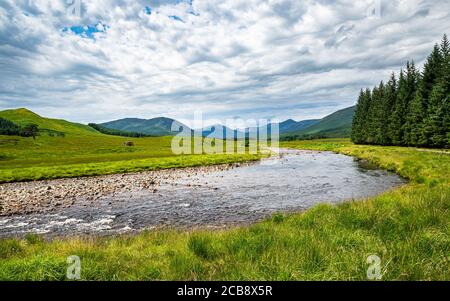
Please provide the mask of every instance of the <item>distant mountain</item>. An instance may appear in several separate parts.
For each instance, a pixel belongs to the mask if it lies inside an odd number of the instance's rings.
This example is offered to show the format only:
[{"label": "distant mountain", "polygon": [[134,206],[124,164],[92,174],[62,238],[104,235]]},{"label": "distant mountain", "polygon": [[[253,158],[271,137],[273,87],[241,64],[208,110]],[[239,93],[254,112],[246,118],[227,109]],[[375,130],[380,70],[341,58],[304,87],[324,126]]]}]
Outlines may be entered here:
[{"label": "distant mountain", "polygon": [[307,120],[296,122],[292,120],[285,121],[284,123],[280,123],[280,134],[288,133],[293,132],[299,131],[309,127],[316,124],[322,120],[318,119],[315,119],[313,120]]},{"label": "distant mountain", "polygon": [[314,137],[332,138],[337,137],[349,137],[351,133],[352,123],[356,108],[356,105],[336,112],[324,118],[318,122],[310,126],[304,128],[298,131],[290,131],[281,136],[285,137]]},{"label": "distant mountain", "polygon": [[298,124],[295,120],[291,119],[290,119],[283,122],[279,123],[279,127],[280,133],[282,133],[287,132],[290,128],[294,127]]},{"label": "distant mountain", "polygon": [[234,130],[222,125],[218,124],[219,125],[215,125],[208,127],[206,127],[202,129],[202,135],[205,137],[221,139],[225,138],[229,138],[231,137],[233,139],[239,137],[244,137],[244,132],[238,130]]},{"label": "distant mountain", "polygon": [[[355,107],[353,107],[335,113],[322,119],[318,119],[298,121],[290,119],[278,124],[281,137],[319,134],[327,136],[346,136],[350,135],[351,126]],[[267,129],[264,125],[256,129],[257,128],[248,128],[244,130],[233,130],[221,125],[216,125],[203,130],[203,136],[207,136],[215,138],[225,137],[227,131],[233,133],[232,137],[236,138],[238,135],[243,138],[244,132],[246,137],[248,137],[249,132],[255,133],[256,131],[260,133],[267,130],[269,136],[271,133],[271,129],[276,124],[272,123],[267,125]]]},{"label": "distant mountain", "polygon": [[86,125],[80,124],[58,119],[53,119],[42,117],[35,113],[27,109],[22,108],[10,110],[0,111],[0,117],[15,123],[20,126],[25,126],[31,124],[36,124],[39,128],[41,132],[52,132],[75,135],[99,135],[100,133],[94,129]]},{"label": "distant mountain", "polygon": [[[297,121],[290,119],[285,121],[278,124],[279,128],[279,132],[281,136],[282,135],[290,132],[294,132],[315,124],[321,120],[306,120],[297,122]],[[267,130],[268,134],[270,135],[272,127],[276,124],[272,123],[267,125]],[[265,131],[266,127],[262,126],[257,129],[259,131],[257,132]],[[250,130],[254,130],[252,131],[255,132],[255,128],[250,128],[245,130],[246,133],[249,133]]]},{"label": "distant mountain", "polygon": [[128,118],[99,124],[106,128],[128,132],[140,133],[153,136],[171,136],[176,135],[179,131],[172,132],[172,123],[177,122],[178,128],[182,126],[187,130],[191,129],[185,125],[173,119],[162,117],[157,118],[149,119]]},{"label": "distant mountain", "polygon": [[112,129],[93,123],[89,123],[88,125],[103,134],[108,135],[114,136],[127,137],[141,138],[146,137],[153,137],[153,136],[140,133],[130,132]]}]

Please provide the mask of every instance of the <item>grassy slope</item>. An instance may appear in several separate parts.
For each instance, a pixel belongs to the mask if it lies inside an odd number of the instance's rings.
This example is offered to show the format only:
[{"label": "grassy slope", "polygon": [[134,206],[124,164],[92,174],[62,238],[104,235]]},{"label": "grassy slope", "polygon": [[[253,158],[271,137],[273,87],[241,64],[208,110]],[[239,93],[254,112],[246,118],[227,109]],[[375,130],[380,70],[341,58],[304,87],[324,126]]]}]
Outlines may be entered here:
[{"label": "grassy slope", "polygon": [[11,121],[22,126],[29,124],[37,124],[41,129],[45,129],[68,133],[72,135],[100,135],[97,131],[86,125],[79,124],[70,122],[63,120],[44,118],[26,109],[22,108],[20,109],[0,111],[0,117]]},{"label": "grassy slope", "polygon": [[356,107],[351,107],[336,112],[324,118],[319,122],[311,126],[306,128],[299,131],[286,133],[285,136],[289,136],[296,135],[300,136],[323,135],[329,137],[349,137],[351,132],[352,122],[354,114]]},{"label": "grassy slope", "polygon": [[[5,182],[48,179],[66,177],[87,176],[179,167],[226,163],[258,159],[260,156],[244,155],[201,155],[178,157],[173,155],[171,148],[172,137],[131,138],[110,136],[102,134],[85,125],[72,123],[62,120],[44,118],[25,109],[1,111],[0,116],[22,125],[33,123],[38,124],[40,128],[66,133],[65,137],[53,137],[43,134],[36,139],[13,136],[0,136],[0,183]],[[135,146],[130,148],[123,145],[127,141],[133,141]]]},{"label": "grassy slope", "polygon": [[285,215],[274,215],[272,219],[247,227],[224,231],[153,231],[130,237],[126,236],[121,237],[59,240],[46,242],[34,236],[21,240],[0,240],[0,279],[65,280],[67,255],[79,255],[82,261],[82,279],[256,279],[294,280],[299,279],[332,279],[365,280],[368,266],[367,256],[375,254],[381,258],[383,279],[441,279],[450,280],[450,178],[450,155],[433,152],[424,152],[411,148],[354,146],[346,140],[325,140],[287,143],[283,146],[304,149],[332,150],[367,159],[385,168],[392,169],[413,181],[408,185],[362,202],[350,202],[336,206],[320,205],[304,213]]},{"label": "grassy slope", "polygon": [[321,121],[316,119],[314,120],[307,120],[296,122],[292,120],[289,120],[282,123],[280,123],[279,129],[281,134],[287,134],[293,132],[297,132],[316,124]]}]

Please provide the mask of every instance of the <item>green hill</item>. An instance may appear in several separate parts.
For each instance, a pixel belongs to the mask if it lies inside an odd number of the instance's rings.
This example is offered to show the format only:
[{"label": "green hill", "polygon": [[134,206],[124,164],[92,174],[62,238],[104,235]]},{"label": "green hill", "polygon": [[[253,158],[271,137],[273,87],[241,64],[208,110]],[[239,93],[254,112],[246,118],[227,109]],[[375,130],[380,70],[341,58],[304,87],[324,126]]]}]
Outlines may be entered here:
[{"label": "green hill", "polygon": [[[171,131],[172,124],[177,121],[169,118],[161,117],[147,120],[146,119],[130,118],[122,119],[101,124],[99,125],[110,129],[123,131],[130,132],[135,132],[153,136],[172,136],[176,133]],[[186,127],[187,130],[188,127],[180,123],[178,123],[182,126]]]},{"label": "green hill", "polygon": [[79,124],[57,119],[44,118],[33,112],[23,108],[10,110],[0,111],[0,117],[13,122],[21,126],[25,126],[29,124],[36,124],[41,131],[53,131],[66,134],[73,135],[97,135],[101,134],[94,129],[86,125]]},{"label": "green hill", "polygon": [[292,120],[287,120],[287,121],[280,123],[280,132],[281,134],[286,133],[288,133],[300,131],[313,125],[317,124],[321,120],[305,120],[297,122]]},{"label": "green hill", "polygon": [[350,137],[353,119],[355,112],[356,107],[354,106],[336,112],[324,118],[317,123],[311,126],[305,128],[299,131],[291,132],[287,133],[282,137],[311,137],[334,138],[338,137],[342,138],[346,137]]}]

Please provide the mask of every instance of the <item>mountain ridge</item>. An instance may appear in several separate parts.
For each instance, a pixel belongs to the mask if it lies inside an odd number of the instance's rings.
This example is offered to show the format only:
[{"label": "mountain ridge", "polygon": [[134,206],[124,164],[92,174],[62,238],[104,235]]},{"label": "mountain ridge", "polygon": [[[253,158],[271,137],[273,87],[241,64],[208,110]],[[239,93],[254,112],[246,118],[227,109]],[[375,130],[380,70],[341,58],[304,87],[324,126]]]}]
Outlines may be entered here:
[{"label": "mountain ridge", "polygon": [[329,138],[343,138],[350,137],[353,119],[356,110],[356,106],[352,106],[344,109],[339,110],[331,114],[326,116],[317,123],[298,131],[290,132],[286,133],[281,137],[304,138],[314,137]]},{"label": "mountain ridge", "polygon": [[155,136],[172,136],[180,131],[172,131],[172,126],[174,122],[178,123],[180,127],[182,126],[188,129],[190,128],[174,119],[165,117],[158,117],[150,119],[130,118],[126,118],[99,124],[102,126],[110,129],[123,131],[130,132],[135,132]]},{"label": "mountain ridge", "polygon": [[[330,137],[330,138],[341,137],[349,137],[356,106],[352,106],[335,112],[321,119],[314,119],[298,121],[289,119],[279,123],[280,135],[282,139],[289,138]],[[0,117],[11,121],[21,126],[29,124],[36,124],[42,129],[46,129],[65,133],[97,135],[102,133],[85,124],[74,123],[60,119],[45,118],[25,108],[19,108],[8,110],[0,111]],[[150,118],[152,119],[132,118],[125,118],[98,124],[108,129],[132,133],[141,133],[150,136],[162,137],[163,136],[173,136],[179,133],[179,131],[172,131],[172,126],[174,122],[178,123],[179,127],[184,127],[186,131],[194,132],[191,128],[181,123],[174,119],[165,117]],[[201,129],[202,134],[211,138],[221,138],[223,133],[212,131],[222,127],[225,134],[227,128],[222,125],[215,125]],[[235,130],[229,129],[228,132],[232,132],[234,138],[238,137],[247,136],[251,129],[247,129]],[[269,134],[274,124],[268,124]],[[258,127],[259,130],[264,127]]]}]

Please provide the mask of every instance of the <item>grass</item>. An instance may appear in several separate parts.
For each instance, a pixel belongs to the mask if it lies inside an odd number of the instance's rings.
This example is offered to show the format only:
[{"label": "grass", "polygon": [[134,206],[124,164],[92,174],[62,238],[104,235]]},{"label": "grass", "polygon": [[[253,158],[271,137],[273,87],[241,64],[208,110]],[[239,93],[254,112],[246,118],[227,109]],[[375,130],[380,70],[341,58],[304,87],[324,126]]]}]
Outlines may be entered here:
[{"label": "grass", "polygon": [[[169,168],[186,167],[258,160],[262,155],[242,154],[227,154],[175,156],[171,149],[172,137],[130,138],[117,137],[104,135],[99,135],[92,139],[86,136],[49,137],[42,135],[35,141],[31,138],[0,136],[0,183],[33,180],[39,180],[69,177],[88,176],[142,171]],[[132,147],[123,146],[126,141],[133,141],[136,146]]]},{"label": "grass", "polygon": [[[211,154],[175,156],[171,149],[171,137],[151,138],[125,138],[102,135],[91,140],[84,136],[76,137],[38,137],[36,142],[31,138],[0,136],[0,183],[85,176],[91,176],[172,168],[189,167],[204,165],[212,165],[257,160],[261,158],[261,154]],[[127,141],[134,141],[135,147],[127,147],[122,144]]]},{"label": "grass", "polygon": [[444,153],[426,152],[411,148],[359,146],[352,145],[348,140],[327,140],[287,142],[281,146],[304,149],[330,150],[358,157],[394,171],[411,180],[409,184],[376,197],[361,201],[352,201],[339,205],[319,205],[303,213],[289,214],[275,214],[272,218],[247,227],[218,231],[197,230],[193,231],[169,230],[148,231],[138,235],[100,238],[73,238],[49,241],[33,235],[21,240],[7,239],[0,241],[0,280],[65,280],[68,256],[77,254],[81,259],[82,270],[81,277],[85,280],[300,280],[367,280],[367,258],[371,255],[380,256],[383,280],[450,280],[450,156]]}]

